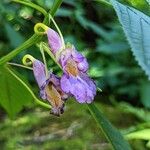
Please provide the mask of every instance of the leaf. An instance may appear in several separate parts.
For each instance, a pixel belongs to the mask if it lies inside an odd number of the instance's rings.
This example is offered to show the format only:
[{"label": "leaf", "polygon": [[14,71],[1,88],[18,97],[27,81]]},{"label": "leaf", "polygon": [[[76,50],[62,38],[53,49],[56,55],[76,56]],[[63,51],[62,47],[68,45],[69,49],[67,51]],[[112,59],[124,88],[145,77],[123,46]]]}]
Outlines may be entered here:
[{"label": "leaf", "polygon": [[146,0],[148,3],[150,6],[150,0]]},{"label": "leaf", "polygon": [[73,12],[70,8],[70,11],[67,7],[67,9],[62,7],[63,8],[61,8],[57,11],[56,16],[63,17],[71,17],[73,14]]},{"label": "leaf", "polygon": [[125,42],[117,42],[107,43],[107,44],[101,41],[99,41],[98,44],[99,44],[97,48],[97,52],[98,51],[105,54],[115,54],[119,53],[124,52],[129,49],[128,43],[127,45]]},{"label": "leaf", "polygon": [[116,107],[116,109],[120,110],[125,113],[132,114],[138,118],[136,119],[138,119],[143,122],[143,121],[146,122],[150,122],[150,112],[149,111],[144,109],[144,108],[135,107],[130,104],[125,102],[123,102],[114,104]]},{"label": "leaf", "polygon": [[150,147],[150,141],[148,141],[146,145],[149,149]]},{"label": "leaf", "polygon": [[147,83],[143,83],[140,87],[140,89],[141,101],[142,103],[145,107],[150,108],[150,83],[149,82],[145,82]]},{"label": "leaf", "polygon": [[32,18],[34,11],[34,9],[33,8],[24,6],[25,7],[22,7],[19,13],[20,16],[25,19],[28,19]]},{"label": "leaf", "polygon": [[76,11],[75,15],[76,17],[76,19],[80,24],[83,28],[88,29],[88,28],[92,30],[94,31],[92,32],[94,32],[98,35],[104,38],[105,40],[110,41],[110,37],[109,39],[110,34],[104,29],[99,25],[96,23],[90,20],[89,20],[86,18],[84,16],[81,12]]},{"label": "leaf", "polygon": [[24,38],[19,32],[15,31],[13,27],[8,23],[7,22],[3,25],[5,25],[5,28],[7,36],[10,42],[10,45],[14,48],[18,46],[19,45],[24,42]]},{"label": "leaf", "polygon": [[143,130],[138,131],[131,133],[130,133],[125,136],[129,139],[137,139],[150,140],[150,129],[145,129]]},{"label": "leaf", "polygon": [[102,130],[104,133],[106,137],[109,141],[114,149],[115,150],[131,150],[130,146],[129,145],[124,139],[120,132],[113,126],[111,124],[105,117],[98,109],[94,104],[89,104],[87,105],[92,115],[95,119],[97,122],[99,126]]},{"label": "leaf", "polygon": [[143,69],[145,71],[149,78],[150,80],[150,35],[150,18],[143,13],[131,7],[124,5],[120,3],[115,0],[111,0],[111,2],[114,7],[121,23],[123,27],[123,29],[130,44],[132,49],[132,51],[135,56],[135,57],[139,64]]},{"label": "leaf", "polygon": [[1,106],[5,109],[11,118],[13,118],[23,107],[24,106],[30,103],[32,99],[32,97],[30,93],[28,91],[16,77],[12,75],[10,70],[6,67],[2,67],[1,65],[0,70],[0,90],[0,102]]},{"label": "leaf", "polygon": [[92,65],[91,69],[89,71],[89,75],[92,77],[96,78],[97,76],[97,78],[103,76],[103,73],[105,73],[101,70],[100,70],[98,65]]}]

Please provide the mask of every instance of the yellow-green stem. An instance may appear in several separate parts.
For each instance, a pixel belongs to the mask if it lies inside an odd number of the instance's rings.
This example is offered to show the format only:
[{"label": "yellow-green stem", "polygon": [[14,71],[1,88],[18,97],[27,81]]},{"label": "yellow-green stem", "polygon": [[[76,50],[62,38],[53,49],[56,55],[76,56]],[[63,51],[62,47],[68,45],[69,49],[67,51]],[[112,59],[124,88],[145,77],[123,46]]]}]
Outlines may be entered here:
[{"label": "yellow-green stem", "polygon": [[19,81],[20,81],[20,82],[30,93],[37,104],[49,109],[51,108],[51,106],[41,101],[36,97],[32,91],[26,84],[26,83],[21,80],[13,71],[8,68],[7,68],[10,73]]},{"label": "yellow-green stem", "polygon": [[[5,63],[9,61],[13,58],[18,54],[24,50],[28,48],[36,43],[41,40],[42,36],[34,34],[30,37],[30,38],[21,45],[15,49],[13,50],[5,56],[3,56],[0,60],[0,65],[4,65]],[[62,2],[62,0],[55,0],[52,8],[49,13],[50,13],[53,17],[55,13],[61,4]],[[44,19],[43,23],[47,25],[48,25],[49,21],[49,17],[47,12],[45,19],[44,17]]]}]

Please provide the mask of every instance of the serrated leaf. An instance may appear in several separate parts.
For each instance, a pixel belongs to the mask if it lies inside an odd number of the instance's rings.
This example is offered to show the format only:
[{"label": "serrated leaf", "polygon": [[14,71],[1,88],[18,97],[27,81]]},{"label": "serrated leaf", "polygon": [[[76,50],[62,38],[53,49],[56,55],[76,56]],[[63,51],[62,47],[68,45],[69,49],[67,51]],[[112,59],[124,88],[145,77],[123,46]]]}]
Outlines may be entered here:
[{"label": "serrated leaf", "polygon": [[4,108],[11,118],[13,118],[22,108],[24,106],[28,104],[32,101],[32,97],[30,93],[28,91],[17,78],[12,75],[7,67],[2,67],[1,65],[0,70],[0,90],[0,105]]},{"label": "serrated leaf", "polygon": [[150,80],[150,35],[150,17],[147,16],[143,13],[131,7],[124,5],[120,3],[115,0],[111,0],[111,2],[114,7],[119,18],[119,20],[122,25],[127,38],[131,46],[133,54],[135,55],[135,57],[139,64],[143,69],[145,71],[149,78]]},{"label": "serrated leaf", "polygon": [[131,150],[130,146],[129,146],[128,142],[125,141],[125,140],[119,131],[113,126],[111,124],[107,119],[98,109],[94,104],[90,104],[88,105],[87,105],[93,117],[94,117],[98,124],[100,128],[101,128],[105,135],[107,139],[108,139],[114,150]]}]

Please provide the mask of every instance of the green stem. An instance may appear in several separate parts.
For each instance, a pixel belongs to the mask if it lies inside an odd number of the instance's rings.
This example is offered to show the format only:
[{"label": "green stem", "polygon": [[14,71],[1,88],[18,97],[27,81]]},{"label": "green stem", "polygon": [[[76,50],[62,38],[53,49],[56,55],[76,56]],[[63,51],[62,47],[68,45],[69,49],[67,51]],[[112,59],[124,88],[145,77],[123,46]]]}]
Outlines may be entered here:
[{"label": "green stem", "polygon": [[31,70],[34,70],[30,67],[26,66],[20,64],[8,62],[7,64],[10,65],[23,68]]},{"label": "green stem", "polygon": [[102,90],[98,87],[97,86],[97,91],[100,92],[102,92]]},{"label": "green stem", "polygon": [[48,70],[47,63],[44,52],[43,48],[42,43],[40,43],[39,48],[40,48],[40,52],[41,52],[44,64],[45,67],[46,77],[48,77]]},{"label": "green stem", "polygon": [[65,48],[65,44],[64,39],[60,30],[52,16],[49,14],[49,18],[51,18],[48,20],[52,20],[52,21],[58,32],[60,36],[62,43],[63,47],[61,48],[64,49]]},{"label": "green stem", "polygon": [[21,80],[15,73],[8,68],[7,68],[10,73],[24,86],[30,93],[37,104],[49,109],[51,109],[51,106],[41,101],[36,97],[32,91],[33,90],[29,90],[31,89],[26,85],[26,83]]},{"label": "green stem", "polygon": [[33,8],[37,10],[43,14],[45,17],[47,14],[47,13],[45,9],[31,2],[24,1],[20,0],[12,0],[12,2],[14,2],[22,4]]},{"label": "green stem", "polygon": [[36,43],[41,37],[35,34],[31,37],[21,45],[15,49],[5,56],[0,59],[0,65],[2,65],[9,61],[14,57],[25,49],[26,49]]},{"label": "green stem", "polygon": [[48,46],[47,45],[46,43],[42,42],[41,43],[43,50],[47,52],[54,62],[58,65],[61,70],[63,70],[61,66],[57,61],[55,57]]},{"label": "green stem", "polygon": [[[40,41],[40,40],[42,37],[38,35],[34,34],[30,37],[30,38],[21,45],[15,49],[5,56],[0,59],[0,65],[2,65],[9,61],[13,58],[18,54],[24,50],[28,48],[37,42]],[[63,0],[55,0],[55,1],[52,8],[50,12],[53,17],[55,13],[59,6],[61,5],[62,1]],[[44,19],[43,23],[47,25],[48,25],[49,20],[48,15],[48,13]]]},{"label": "green stem", "polygon": [[105,136],[112,146],[113,149],[116,150],[131,150],[130,146],[127,141],[126,141],[121,133],[112,125],[111,124],[108,119],[104,116],[98,108],[92,103],[93,104],[88,104],[87,106],[92,116],[98,124],[100,128],[104,134]]},{"label": "green stem", "polygon": [[54,16],[55,13],[60,6],[62,4],[63,0],[55,0],[51,10],[50,12],[51,16]]},{"label": "green stem", "polygon": [[106,0],[94,0],[100,3],[106,4],[108,6],[112,6],[111,3]]}]

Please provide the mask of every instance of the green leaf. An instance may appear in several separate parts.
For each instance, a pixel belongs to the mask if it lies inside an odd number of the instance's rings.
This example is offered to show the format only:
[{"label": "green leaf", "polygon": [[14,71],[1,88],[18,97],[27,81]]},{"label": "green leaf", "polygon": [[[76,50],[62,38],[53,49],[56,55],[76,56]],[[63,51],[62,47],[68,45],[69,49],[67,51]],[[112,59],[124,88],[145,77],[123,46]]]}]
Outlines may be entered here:
[{"label": "green leaf", "polygon": [[148,82],[144,83],[140,86],[140,91],[141,101],[142,103],[145,107],[150,108],[150,98],[149,100],[150,96],[150,83]]},{"label": "green leaf", "polygon": [[130,104],[125,102],[120,102],[122,103],[118,103],[114,104],[116,103],[113,104],[116,106],[116,109],[120,110],[125,113],[128,114],[132,114],[137,117],[140,121],[145,122],[150,122],[150,112],[149,111],[144,109],[144,108],[135,107]]},{"label": "green leaf", "polygon": [[150,129],[143,129],[145,130],[141,130],[130,133],[126,135],[126,138],[130,140],[133,139],[145,140],[149,140],[148,141],[146,145],[149,149],[150,147]]},{"label": "green leaf", "polygon": [[130,133],[125,136],[129,139],[137,139],[150,140],[150,129],[145,129],[143,130],[142,130]]},{"label": "green leaf", "polygon": [[90,29],[94,31],[92,32],[94,32],[98,35],[104,38],[105,40],[110,41],[110,37],[109,39],[110,34],[104,29],[99,25],[96,23],[92,21],[87,19],[88,18],[85,18],[82,12],[78,11],[76,11],[75,16],[76,16],[76,20],[79,22],[82,27],[86,29]]},{"label": "green leaf", "polygon": [[19,13],[20,17],[25,18],[23,19],[28,19],[32,18],[34,11],[32,8],[24,6],[25,7],[22,7]]},{"label": "green leaf", "polygon": [[150,141],[148,141],[146,145],[149,149],[150,147]]},{"label": "green leaf", "polygon": [[124,139],[120,132],[113,126],[111,124],[105,117],[98,109],[94,104],[91,104],[87,105],[93,117],[94,117],[97,122],[99,126],[102,130],[104,133],[106,137],[109,141],[114,149],[115,150],[131,150],[130,146],[129,145]]},{"label": "green leaf", "polygon": [[150,6],[150,0],[146,0],[148,3]]},{"label": "green leaf", "polygon": [[32,100],[33,99],[30,93],[29,92],[22,84],[11,72],[8,67],[2,67],[1,65],[0,70],[0,90],[0,103],[3,108],[4,108],[11,118],[13,118],[23,107],[24,106],[29,104]]},{"label": "green leaf", "polygon": [[127,38],[131,46],[132,50],[133,53],[140,66],[141,66],[148,76],[150,80],[150,77],[150,37],[150,17],[147,16],[143,13],[131,7],[124,5],[120,3],[115,0],[111,0],[111,2],[114,7],[119,18],[119,20],[122,25]]},{"label": "green leaf", "polygon": [[[29,47],[33,45],[41,39],[41,36],[36,34],[33,34],[30,38],[20,45],[20,46],[13,50],[5,56],[3,56],[0,60],[0,65],[1,65],[9,61],[10,60],[18,54]],[[60,6],[62,2],[62,0],[55,0],[51,9],[49,12],[53,17],[55,13]],[[47,15],[44,19],[43,23],[47,25],[48,25],[49,19]]]},{"label": "green leaf", "polygon": [[117,42],[107,43],[107,44],[101,41],[99,41],[99,43],[97,44],[99,44],[97,48],[97,51],[101,52],[105,54],[115,54],[119,53],[124,52],[129,49],[128,43],[127,45],[125,42]]},{"label": "green leaf", "polygon": [[10,24],[6,22],[5,24],[5,28],[7,36],[10,42],[10,45],[14,48],[18,46],[19,45],[24,42],[24,38],[19,32],[15,31],[15,30]]},{"label": "green leaf", "polygon": [[73,12],[70,8],[70,11],[67,7],[67,9],[62,7],[63,8],[61,8],[57,11],[56,16],[63,17],[71,17],[73,14]]}]

